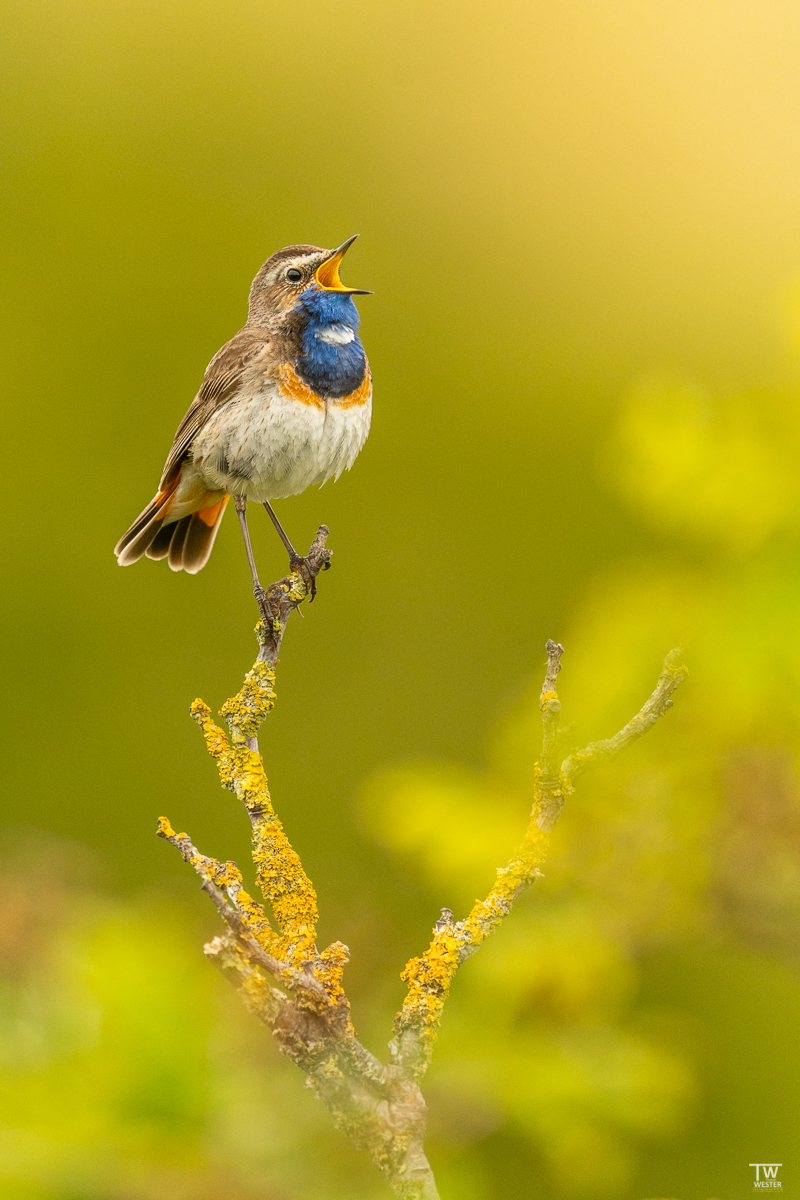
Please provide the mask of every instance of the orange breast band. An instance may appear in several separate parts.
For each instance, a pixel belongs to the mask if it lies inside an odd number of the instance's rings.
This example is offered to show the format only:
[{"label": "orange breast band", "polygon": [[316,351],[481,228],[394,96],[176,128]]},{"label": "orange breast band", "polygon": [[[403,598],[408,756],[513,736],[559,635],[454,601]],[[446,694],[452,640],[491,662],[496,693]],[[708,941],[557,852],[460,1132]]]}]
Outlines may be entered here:
[{"label": "orange breast band", "polygon": [[[284,395],[307,405],[324,408],[326,404],[326,400],[313,391],[296,373],[290,364],[282,364],[279,368],[279,384]],[[341,398],[333,398],[328,402],[340,408],[345,408],[362,406],[370,400],[372,381],[368,368],[360,385],[355,391]]]},{"label": "orange breast band", "polygon": [[364,378],[358,388],[350,394],[332,401],[337,407],[344,408],[363,406],[370,399],[372,387],[371,376],[368,367],[365,371]]},{"label": "orange breast band", "polygon": [[290,364],[282,364],[279,368],[279,381],[282,392],[287,396],[307,405],[322,408],[326,407],[324,399],[316,394],[311,388],[300,379]]}]

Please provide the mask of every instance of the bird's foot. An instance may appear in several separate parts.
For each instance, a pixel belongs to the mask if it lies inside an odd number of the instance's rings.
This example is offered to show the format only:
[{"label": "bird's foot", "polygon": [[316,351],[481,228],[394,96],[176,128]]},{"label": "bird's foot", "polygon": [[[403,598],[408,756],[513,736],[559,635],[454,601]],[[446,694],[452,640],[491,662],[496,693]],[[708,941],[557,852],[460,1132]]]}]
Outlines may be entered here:
[{"label": "bird's foot", "polygon": [[308,558],[294,553],[290,555],[290,570],[298,572],[306,587],[309,597],[309,602],[313,602],[317,592],[315,573],[311,567]]},{"label": "bird's foot", "polygon": [[272,633],[274,628],[274,616],[271,610],[267,591],[259,584],[255,584],[253,589],[255,598],[262,616],[265,632],[269,637]]}]

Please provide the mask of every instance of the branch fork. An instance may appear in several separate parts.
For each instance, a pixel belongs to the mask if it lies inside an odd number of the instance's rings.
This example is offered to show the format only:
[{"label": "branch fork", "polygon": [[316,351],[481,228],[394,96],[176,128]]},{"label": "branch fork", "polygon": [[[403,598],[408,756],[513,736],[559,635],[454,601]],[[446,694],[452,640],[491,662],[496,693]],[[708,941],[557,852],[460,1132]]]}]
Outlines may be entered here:
[{"label": "branch fork", "polygon": [[316,575],[330,564],[326,526],[321,526],[306,559],[309,578],[297,568],[267,590],[272,629],[258,623],[259,655],[238,693],[220,709],[228,733],[216,724],[206,703],[196,699],[190,708],[218,768],[221,783],[241,800],[251,821],[253,862],[263,903],[249,896],[237,865],[202,855],[185,833],[176,833],[165,816],[159,819],[158,834],[172,844],[203,880],[202,886],[224,921],[224,930],[203,949],[238,990],[247,1008],[270,1028],[280,1050],[305,1072],[307,1083],[327,1107],[333,1119],[370,1157],[402,1200],[439,1200],[434,1178],[423,1149],[427,1109],[419,1084],[429,1064],[444,1006],[458,968],[500,924],[517,900],[539,876],[549,847],[550,834],[577,779],[583,773],[613,759],[654,724],[671,706],[673,693],[688,674],[676,649],[669,654],[655,689],[636,716],[613,737],[574,751],[558,765],[556,752],[561,706],[555,686],[565,648],[552,640],[547,643],[547,669],[540,699],[543,731],[542,750],[536,767],[530,820],[520,843],[505,866],[498,869],[492,890],[460,921],[444,907],[423,955],[410,959],[402,974],[408,993],[395,1020],[388,1063],[381,1062],[357,1040],[341,978],[350,952],[338,941],[319,951],[316,944],[317,896],[273,808],[257,738],[258,730],[275,703],[275,665],[288,618],[310,591]]}]

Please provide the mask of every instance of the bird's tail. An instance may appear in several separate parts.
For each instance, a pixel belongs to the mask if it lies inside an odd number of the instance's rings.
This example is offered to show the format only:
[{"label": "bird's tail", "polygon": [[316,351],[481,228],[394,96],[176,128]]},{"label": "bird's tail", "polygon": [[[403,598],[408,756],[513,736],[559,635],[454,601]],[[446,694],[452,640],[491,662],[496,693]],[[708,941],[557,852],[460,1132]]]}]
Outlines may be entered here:
[{"label": "bird's tail", "polygon": [[[195,573],[204,566],[210,554],[228,499],[227,495],[211,505],[170,521],[170,514],[181,477],[179,470],[175,476],[154,498],[138,517],[116,545],[115,551],[119,564],[123,566],[131,565],[144,555],[156,559],[168,557],[170,568]],[[197,500],[201,503],[204,497],[200,495]]]},{"label": "bird's tail", "polygon": [[141,513],[116,545],[114,551],[120,565],[125,566],[132,564],[140,559],[157,535],[169,513],[175,493],[180,481],[180,471],[175,477],[161,490]]},{"label": "bird's tail", "polygon": [[169,567],[175,571],[183,569],[191,574],[197,573],[207,563],[230,496],[226,495],[215,504],[181,518],[172,524],[161,525],[145,551],[148,558],[155,559],[168,558]]}]

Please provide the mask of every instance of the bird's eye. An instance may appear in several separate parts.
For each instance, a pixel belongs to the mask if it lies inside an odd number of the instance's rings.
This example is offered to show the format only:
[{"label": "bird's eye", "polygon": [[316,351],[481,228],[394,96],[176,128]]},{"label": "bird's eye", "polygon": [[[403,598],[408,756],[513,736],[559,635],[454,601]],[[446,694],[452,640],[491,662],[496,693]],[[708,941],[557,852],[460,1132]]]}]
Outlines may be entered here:
[{"label": "bird's eye", "polygon": [[302,279],[302,273],[299,269],[295,268],[289,268],[286,273],[287,279],[293,282],[296,282]]}]

